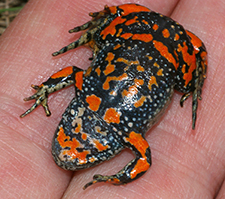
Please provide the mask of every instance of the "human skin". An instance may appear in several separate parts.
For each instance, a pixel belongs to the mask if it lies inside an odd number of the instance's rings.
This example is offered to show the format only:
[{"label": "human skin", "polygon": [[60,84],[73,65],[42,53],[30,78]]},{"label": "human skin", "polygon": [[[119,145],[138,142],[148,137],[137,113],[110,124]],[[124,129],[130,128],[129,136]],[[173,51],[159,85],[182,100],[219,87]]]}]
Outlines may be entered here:
[{"label": "human skin", "polygon": [[197,122],[195,130],[191,130],[191,98],[184,102],[184,107],[180,108],[179,101],[182,95],[176,91],[171,103],[162,119],[147,133],[146,138],[151,148],[153,165],[142,177],[127,185],[115,186],[104,183],[95,184],[84,191],[82,188],[87,182],[91,181],[94,174],[114,174],[126,165],[133,157],[132,152],[127,149],[111,160],[92,168],[73,172],[64,170],[56,166],[51,155],[51,141],[56,128],[66,107],[74,96],[74,87],[49,95],[49,106],[52,113],[51,117],[46,117],[42,107],[38,108],[26,117],[21,119],[19,115],[29,108],[34,102],[24,102],[23,98],[31,95],[35,92],[30,88],[30,84],[40,84],[47,79],[50,75],[67,66],[75,65],[86,70],[90,63],[91,51],[84,46],[54,58],[50,54],[80,37],[81,33],[68,34],[68,30],[84,23],[91,19],[87,13],[102,10],[105,4],[109,5],[119,5],[125,2],[135,3],[135,1],[123,1],[115,0],[112,4],[111,0],[98,1],[54,0],[30,0],[10,26],[0,38],[0,124],[0,195],[2,199],[19,198],[105,198],[165,198],[200,199],[225,198],[225,186],[224,182],[225,172],[225,88],[224,84],[225,68],[224,60],[225,56],[225,19],[224,15],[225,5],[224,0],[163,0],[159,1],[151,0],[146,1],[140,0],[138,3],[172,18],[203,40],[208,52],[208,65],[207,76],[203,88],[202,99],[199,103]]}]

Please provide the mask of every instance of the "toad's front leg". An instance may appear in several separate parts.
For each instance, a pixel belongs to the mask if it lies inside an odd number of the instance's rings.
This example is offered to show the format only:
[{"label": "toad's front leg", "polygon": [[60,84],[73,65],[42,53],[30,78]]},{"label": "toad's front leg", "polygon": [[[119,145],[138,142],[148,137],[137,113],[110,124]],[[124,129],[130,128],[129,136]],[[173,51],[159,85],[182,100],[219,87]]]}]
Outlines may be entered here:
[{"label": "toad's front leg", "polygon": [[42,105],[45,111],[46,115],[46,116],[50,116],[51,114],[47,103],[48,95],[54,92],[62,89],[71,85],[72,84],[76,83],[76,79],[84,78],[83,77],[83,70],[78,68],[75,66],[71,66],[63,69],[59,71],[54,74],[45,82],[44,82],[38,86],[39,85],[31,85],[31,87],[35,89],[36,93],[33,95],[29,97],[24,99],[24,101],[27,101],[35,99],[36,101],[31,108],[21,115],[20,116],[21,118],[24,117],[35,109],[38,107],[36,106]]}]

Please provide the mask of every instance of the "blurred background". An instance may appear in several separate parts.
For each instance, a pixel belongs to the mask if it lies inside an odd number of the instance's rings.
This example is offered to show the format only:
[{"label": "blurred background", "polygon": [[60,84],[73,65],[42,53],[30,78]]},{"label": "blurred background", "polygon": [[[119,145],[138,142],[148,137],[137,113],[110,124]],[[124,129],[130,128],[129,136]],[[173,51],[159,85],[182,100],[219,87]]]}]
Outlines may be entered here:
[{"label": "blurred background", "polygon": [[24,6],[28,1],[29,0],[0,0],[0,35],[2,35],[2,34],[9,25],[17,15]]}]

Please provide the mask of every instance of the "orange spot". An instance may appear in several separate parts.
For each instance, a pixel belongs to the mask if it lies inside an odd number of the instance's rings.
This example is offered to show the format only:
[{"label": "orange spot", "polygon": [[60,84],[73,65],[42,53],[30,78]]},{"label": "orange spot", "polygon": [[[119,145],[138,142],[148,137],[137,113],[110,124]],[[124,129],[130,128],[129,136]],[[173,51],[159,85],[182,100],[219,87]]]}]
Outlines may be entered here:
[{"label": "orange spot", "polygon": [[197,67],[196,64],[196,57],[194,52],[191,56],[188,52],[188,45],[187,47],[186,42],[183,42],[183,48],[179,43],[177,51],[182,53],[182,56],[185,63],[189,66],[188,68],[188,72],[186,73],[184,73],[183,78],[185,81],[185,86],[189,85],[188,84],[192,79],[193,78],[192,73],[196,68]]},{"label": "orange spot", "polygon": [[184,63],[181,70],[183,74],[186,72],[186,65]]},{"label": "orange spot", "polygon": [[77,72],[75,75],[75,83],[76,87],[80,90],[82,90],[83,78],[83,71],[79,71],[81,72]]},{"label": "orange spot", "polygon": [[86,97],[86,102],[89,104],[89,108],[94,111],[97,111],[98,110],[101,103],[101,98],[97,97],[97,96],[93,94],[91,95]]},{"label": "orange spot", "polygon": [[84,76],[86,77],[90,75],[92,70],[92,67],[89,67],[85,72]]},{"label": "orange spot", "polygon": [[169,29],[165,29],[162,31],[163,37],[167,38],[171,35],[170,34],[168,30]]},{"label": "orange spot", "polygon": [[134,85],[130,86],[128,90],[129,91],[125,90],[123,91],[122,94],[123,98],[124,96],[128,97],[131,97],[138,93],[138,86],[142,85],[144,84],[144,80],[140,79],[135,79],[134,81]]},{"label": "orange spot", "polygon": [[109,86],[109,82],[114,80],[115,81],[119,81],[126,80],[128,77],[126,73],[123,73],[122,75],[118,77],[114,76],[109,76],[107,77],[105,83],[104,81],[103,88],[104,90],[108,90],[110,87]]},{"label": "orange spot", "polygon": [[162,76],[163,74],[163,69],[159,69],[157,73],[158,76]]},{"label": "orange spot", "polygon": [[145,69],[140,65],[138,65],[137,68],[138,71],[141,72],[145,71]]},{"label": "orange spot", "polygon": [[152,28],[154,29],[152,30],[156,30],[154,31],[158,30],[159,26],[156,24],[154,24]]},{"label": "orange spot", "polygon": [[109,6],[110,13],[115,14],[117,13],[117,7],[115,6],[111,6],[110,8]]},{"label": "orange spot", "polygon": [[70,137],[71,136],[66,136],[64,132],[64,129],[61,127],[57,134],[58,134],[57,139],[57,140],[59,144],[62,148],[68,148],[70,149],[66,149],[62,150],[63,155],[67,155],[73,159],[75,159],[77,158],[79,162],[79,164],[83,164],[87,163],[87,159],[86,158],[87,154],[89,154],[89,151],[78,152],[76,149],[76,148],[81,147],[80,143],[74,137],[71,142]]},{"label": "orange spot", "polygon": [[130,66],[130,65],[134,65],[139,64],[139,61],[138,60],[132,61],[133,60],[130,61],[126,59],[122,58],[119,58],[115,61],[120,62],[122,62]]},{"label": "orange spot", "polygon": [[113,90],[113,91],[110,92],[110,95],[116,96],[117,94],[117,92]]},{"label": "orange spot", "polygon": [[125,90],[122,92],[122,96],[125,97],[125,96],[128,97],[132,97],[136,94],[138,93],[138,86],[142,85],[144,84],[144,80],[140,79],[135,79],[134,81],[134,85],[130,86],[128,90],[129,91]]},{"label": "orange spot", "polygon": [[123,10],[122,15],[127,15],[131,13],[145,12],[149,12],[151,11],[147,8],[143,6],[134,4],[125,4],[118,6],[118,7]]},{"label": "orange spot", "polygon": [[98,75],[99,77],[101,72],[101,71],[99,67],[95,69],[95,71]]},{"label": "orange spot", "polygon": [[206,61],[206,59],[207,53],[204,51],[203,51],[200,56],[201,56],[202,59]]},{"label": "orange spot", "polygon": [[139,22],[137,21],[138,17],[136,16],[132,19],[128,20],[125,24],[126,26],[130,26],[129,25]]},{"label": "orange spot", "polygon": [[146,42],[146,43],[152,41],[153,38],[151,34],[146,34],[142,33],[144,34],[134,34],[132,37],[133,40],[138,40]]},{"label": "orange spot", "polygon": [[51,76],[52,79],[60,78],[69,76],[70,75],[73,73],[73,67],[69,66],[71,67],[67,67],[59,71]]},{"label": "orange spot", "polygon": [[[117,178],[113,178],[111,183],[116,184],[120,184],[122,182]],[[109,179],[109,183],[110,181],[112,179]],[[108,181],[107,180],[107,182],[108,182]]]},{"label": "orange spot", "polygon": [[154,66],[158,68],[160,68],[160,67],[157,62],[154,62],[153,66]]},{"label": "orange spot", "polygon": [[121,33],[123,30],[121,27],[118,31],[118,34],[117,32],[116,37],[119,37]]},{"label": "orange spot", "polygon": [[186,31],[186,33],[190,36],[191,40],[191,42],[193,45],[195,49],[195,50],[199,51],[199,49],[202,45],[202,41],[195,35],[189,31]]},{"label": "orange spot", "polygon": [[148,22],[146,20],[142,20],[143,23],[147,25],[148,25]]},{"label": "orange spot", "polygon": [[114,50],[115,50],[121,47],[121,44],[117,44],[114,48]]},{"label": "orange spot", "polygon": [[202,62],[201,63],[203,70],[203,77],[206,78],[206,73],[207,59],[207,54],[204,50],[202,53],[201,51],[200,57],[201,55]]},{"label": "orange spot", "polygon": [[85,140],[87,139],[87,134],[86,133],[82,133],[82,139]]},{"label": "orange spot", "polygon": [[140,153],[142,157],[137,162],[135,166],[132,170],[130,174],[132,179],[136,177],[139,173],[146,171],[150,166],[148,162],[147,163],[147,158],[145,154],[149,146],[147,142],[142,136],[141,134],[135,133],[133,130],[129,135],[129,137],[125,139],[136,148]]},{"label": "orange spot", "polygon": [[81,124],[78,123],[78,125],[75,129],[75,132],[78,133],[80,132],[81,128]]},{"label": "orange spot", "polygon": [[97,140],[93,140],[94,145],[97,150],[98,148],[98,151],[103,151],[107,149],[108,147],[108,145],[105,146],[102,144]]},{"label": "orange spot", "polygon": [[89,158],[89,162],[95,162],[95,158],[94,157],[90,157],[92,158]]},{"label": "orange spot", "polygon": [[110,25],[105,28],[106,29],[101,30],[103,31],[99,34],[102,35],[102,36],[105,41],[106,36],[110,34],[113,36],[116,34],[116,25],[124,23],[126,20],[127,19],[123,19],[121,16],[116,18],[109,24]]},{"label": "orange spot", "polygon": [[137,162],[135,166],[132,170],[130,174],[132,179],[134,178],[140,173],[147,171],[149,169],[150,165],[147,161],[146,158],[147,160],[146,156],[145,158],[140,158]]},{"label": "orange spot", "polygon": [[156,77],[155,76],[151,76],[148,84],[148,87],[151,92],[152,88],[152,85],[156,85],[158,88],[157,80],[156,82]]},{"label": "orange spot", "polygon": [[136,86],[143,85],[144,84],[144,80],[140,79],[135,79],[134,81]]},{"label": "orange spot", "polygon": [[91,49],[95,49],[96,45],[95,39],[94,41],[92,38],[92,40],[85,44],[85,46],[87,46],[91,48]]},{"label": "orange spot", "polygon": [[154,57],[146,55],[146,57],[150,60],[154,59],[152,58]]},{"label": "orange spot", "polygon": [[144,102],[146,98],[145,96],[141,96],[141,98],[139,100],[134,103],[134,106],[137,108],[143,105]]},{"label": "orange spot", "polygon": [[131,33],[125,33],[120,36],[121,37],[125,39],[128,39],[134,35]]},{"label": "orange spot", "polygon": [[128,90],[129,91],[125,90],[123,91],[122,94],[123,98],[125,95],[127,97],[131,97],[138,93],[138,90],[136,86],[134,85],[132,86],[130,86]]},{"label": "orange spot", "polygon": [[117,112],[114,108],[108,108],[105,113],[104,118],[104,120],[108,123],[115,123],[119,124],[120,122],[120,117],[121,113]]},{"label": "orange spot", "polygon": [[179,64],[178,65],[174,57],[173,56],[168,50],[167,46],[166,46],[161,42],[154,40],[153,43],[155,48],[159,51],[161,55],[167,59],[170,63],[172,63],[176,70],[178,68]]},{"label": "orange spot", "polygon": [[177,41],[178,41],[180,37],[176,32],[174,40]]},{"label": "orange spot", "polygon": [[114,58],[114,54],[110,52],[107,54],[107,56],[105,60],[108,61],[108,65],[107,65],[105,70],[103,71],[105,75],[107,75],[111,73],[115,70],[115,65],[111,64],[111,62]]}]

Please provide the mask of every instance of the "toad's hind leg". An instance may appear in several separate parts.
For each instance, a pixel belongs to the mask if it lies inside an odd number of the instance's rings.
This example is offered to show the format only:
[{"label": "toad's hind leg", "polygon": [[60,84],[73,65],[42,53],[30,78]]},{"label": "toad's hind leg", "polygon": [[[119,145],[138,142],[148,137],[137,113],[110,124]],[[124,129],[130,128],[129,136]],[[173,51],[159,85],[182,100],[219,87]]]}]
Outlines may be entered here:
[{"label": "toad's hind leg", "polygon": [[142,136],[142,135],[133,131],[129,135],[129,137],[124,138],[125,144],[130,149],[135,152],[136,158],[131,161],[120,171],[117,174],[109,176],[103,176],[98,174],[93,176],[93,181],[90,182],[85,185],[84,188],[85,189],[91,185],[96,183],[99,182],[107,182],[116,185],[126,184],[140,177],[148,170],[151,165],[151,155],[150,148],[147,142]]},{"label": "toad's hind leg", "polygon": [[52,147],[52,154],[56,164],[64,169],[71,170],[75,171],[76,170],[88,168],[96,165],[106,160],[108,160],[124,149],[124,145],[122,145],[121,137],[116,134],[116,129],[109,125],[90,109],[84,106],[83,102],[79,100],[79,97],[73,99],[63,115],[53,138]]}]

